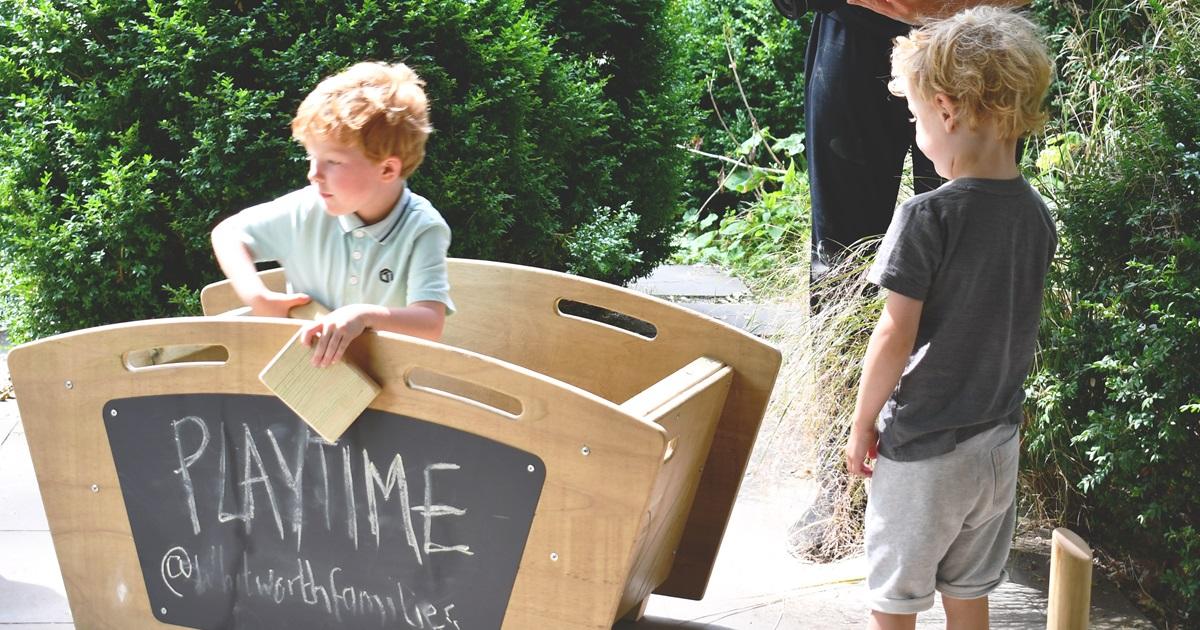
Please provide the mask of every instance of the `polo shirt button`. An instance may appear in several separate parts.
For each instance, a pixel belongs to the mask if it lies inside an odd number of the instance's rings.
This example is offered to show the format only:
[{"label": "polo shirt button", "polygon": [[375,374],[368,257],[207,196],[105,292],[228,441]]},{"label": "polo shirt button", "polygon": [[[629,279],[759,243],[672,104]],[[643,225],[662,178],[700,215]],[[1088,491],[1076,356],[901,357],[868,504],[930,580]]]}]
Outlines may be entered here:
[{"label": "polo shirt button", "polygon": [[356,276],[351,276],[348,282],[352,285],[357,285],[358,283],[358,277]]},{"label": "polo shirt button", "polygon": [[365,236],[365,234],[364,230],[360,229],[356,229],[353,233],[356,238],[361,238]]},{"label": "polo shirt button", "polygon": [[359,251],[354,251],[352,254],[352,258],[356,260],[358,260],[362,258],[362,253]]}]

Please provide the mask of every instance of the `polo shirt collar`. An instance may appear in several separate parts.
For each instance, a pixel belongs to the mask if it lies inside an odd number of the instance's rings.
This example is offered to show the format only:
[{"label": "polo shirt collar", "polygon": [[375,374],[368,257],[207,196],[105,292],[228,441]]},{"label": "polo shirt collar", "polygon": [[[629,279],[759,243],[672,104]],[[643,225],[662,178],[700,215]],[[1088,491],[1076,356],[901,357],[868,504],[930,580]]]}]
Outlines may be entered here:
[{"label": "polo shirt collar", "polygon": [[386,217],[377,223],[366,226],[356,213],[337,216],[338,223],[345,233],[349,234],[360,229],[379,243],[383,243],[395,231],[406,212],[411,194],[406,184],[396,204]]}]

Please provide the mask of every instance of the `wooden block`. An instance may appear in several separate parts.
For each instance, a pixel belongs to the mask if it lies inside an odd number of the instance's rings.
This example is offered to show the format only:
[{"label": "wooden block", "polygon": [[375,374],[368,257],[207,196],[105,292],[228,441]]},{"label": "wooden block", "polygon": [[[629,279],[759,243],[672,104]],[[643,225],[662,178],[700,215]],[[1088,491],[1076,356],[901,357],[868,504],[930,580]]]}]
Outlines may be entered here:
[{"label": "wooden block", "polygon": [[334,443],[368,406],[381,390],[380,386],[356,366],[344,359],[324,368],[314,367],[311,362],[313,349],[302,344],[298,331],[259,374],[260,381],[264,384],[315,431],[330,443]]}]

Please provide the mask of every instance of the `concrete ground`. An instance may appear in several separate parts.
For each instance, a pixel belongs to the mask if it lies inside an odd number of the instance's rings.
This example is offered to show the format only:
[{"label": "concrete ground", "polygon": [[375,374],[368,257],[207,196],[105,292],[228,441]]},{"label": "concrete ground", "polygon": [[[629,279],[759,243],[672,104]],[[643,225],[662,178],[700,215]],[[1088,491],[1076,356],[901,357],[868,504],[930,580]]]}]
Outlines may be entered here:
[{"label": "concrete ground", "polygon": [[[720,629],[812,630],[863,628],[867,613],[862,601],[865,562],[862,556],[830,564],[805,563],[791,556],[786,549],[786,530],[812,498],[812,485],[799,482],[786,485],[750,478],[743,485],[704,600],[693,601],[652,595],[645,618],[637,623],[621,622],[613,630]],[[992,629],[1045,629],[1049,565],[1048,532],[1029,534],[1020,540],[1009,561],[1010,581],[1000,587],[990,598]],[[1108,582],[1098,576],[1092,591],[1091,629],[1100,630],[1154,629],[1153,625]],[[918,616],[918,629],[945,628],[945,618],[939,602],[931,611]]]},{"label": "concrete ground", "polygon": [[[753,467],[743,483],[705,599],[699,602],[652,595],[644,620],[618,623],[613,630],[722,629],[833,629],[862,627],[866,614],[860,598],[864,567],[862,557],[829,564],[809,564],[793,558],[786,549],[786,528],[800,516],[815,490],[808,479],[780,479]],[[56,630],[74,628],[16,402],[0,400],[0,630]],[[1009,629],[1044,628],[1049,562],[1044,536],[1027,538],[1010,557],[1011,580],[992,595],[992,627]],[[709,269],[675,268],[662,271],[671,284],[657,284],[654,276],[641,283],[644,290],[722,313],[727,321],[753,330],[763,311],[738,300],[749,297],[734,281]],[[1112,585],[1098,576],[1092,595],[1092,629],[1137,629],[1154,627]],[[945,627],[939,605],[919,618],[918,628]],[[9,383],[4,348],[0,337],[0,391]],[[718,284],[706,290],[708,281]]]}]

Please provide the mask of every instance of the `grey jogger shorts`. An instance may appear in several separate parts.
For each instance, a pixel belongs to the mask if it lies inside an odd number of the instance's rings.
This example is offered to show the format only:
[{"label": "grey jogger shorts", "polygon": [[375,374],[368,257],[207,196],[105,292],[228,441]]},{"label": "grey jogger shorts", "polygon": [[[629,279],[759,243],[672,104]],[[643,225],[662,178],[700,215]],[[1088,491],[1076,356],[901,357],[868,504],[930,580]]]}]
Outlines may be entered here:
[{"label": "grey jogger shorts", "polygon": [[933,606],[935,588],[946,596],[961,599],[983,598],[1007,579],[1006,563],[1015,527],[1015,494],[1019,451],[1018,426],[1004,425],[988,430],[957,445],[956,451],[916,462],[901,462],[878,457],[871,482],[865,521],[868,603],[872,610],[897,614],[918,613]]}]

